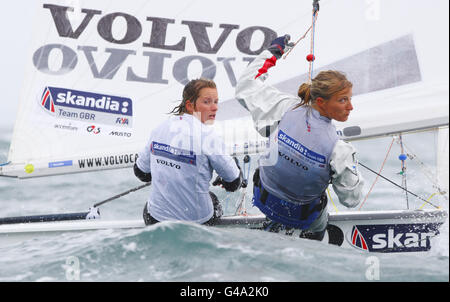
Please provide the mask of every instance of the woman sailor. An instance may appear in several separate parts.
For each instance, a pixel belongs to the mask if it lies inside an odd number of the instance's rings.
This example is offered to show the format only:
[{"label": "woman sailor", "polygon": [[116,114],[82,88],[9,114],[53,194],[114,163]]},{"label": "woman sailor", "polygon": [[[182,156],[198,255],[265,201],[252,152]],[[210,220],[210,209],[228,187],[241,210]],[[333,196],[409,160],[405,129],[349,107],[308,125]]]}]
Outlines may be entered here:
[{"label": "woman sailor", "polygon": [[181,104],[173,109],[174,115],[153,130],[145,147],[140,153],[134,168],[135,175],[144,182],[152,181],[152,190],[148,201],[144,209],[144,220],[146,224],[152,224],[160,221],[177,220],[211,224],[222,215],[222,208],[216,196],[208,190],[214,169],[222,179],[222,185],[228,191],[235,191],[241,186],[242,174],[237,164],[225,151],[224,143],[210,125],[214,122],[218,107],[218,95],[215,82],[203,78],[190,81],[184,88]]},{"label": "woman sailor", "polygon": [[322,240],[327,226],[328,219],[326,189],[330,181],[341,203],[348,207],[354,207],[359,203],[362,194],[363,180],[357,169],[356,151],[351,145],[339,139],[331,120],[346,121],[353,108],[351,100],[352,96],[352,85],[343,74],[337,71],[322,71],[309,83],[303,83],[298,90],[298,98],[281,92],[264,82],[267,71],[283,54],[289,39],[288,35],[274,40],[269,48],[261,53],[246,69],[236,85],[236,97],[242,105],[249,110],[256,126],[260,133],[271,138],[268,155],[260,157],[259,167],[254,176],[254,205],[267,216],[266,230],[277,232],[285,228],[288,233],[300,228],[302,238]]}]

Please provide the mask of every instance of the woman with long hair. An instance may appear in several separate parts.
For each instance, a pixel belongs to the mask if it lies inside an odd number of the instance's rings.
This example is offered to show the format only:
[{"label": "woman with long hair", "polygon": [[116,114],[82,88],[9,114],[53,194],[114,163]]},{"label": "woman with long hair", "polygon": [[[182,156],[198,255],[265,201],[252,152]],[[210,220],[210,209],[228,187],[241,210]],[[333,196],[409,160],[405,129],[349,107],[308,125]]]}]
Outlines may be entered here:
[{"label": "woman with long hair", "polygon": [[222,185],[228,191],[235,191],[241,186],[242,174],[236,163],[231,156],[225,153],[224,143],[211,127],[205,126],[214,122],[218,108],[218,96],[216,84],[211,80],[201,78],[189,82],[184,88],[180,104],[172,110],[173,115],[153,130],[145,147],[139,154],[134,170],[135,175],[144,182],[152,181],[152,188],[149,199],[144,208],[144,220],[147,225],[162,221],[171,220],[189,221],[204,224],[214,224],[215,220],[222,215],[222,209],[217,197],[208,190],[214,169],[222,179]]},{"label": "woman with long hair", "polygon": [[353,208],[359,203],[362,194],[363,180],[357,168],[356,151],[350,144],[340,140],[332,120],[346,121],[352,110],[352,84],[343,73],[334,70],[322,71],[308,83],[300,84],[297,97],[281,92],[264,82],[269,68],[274,66],[283,53],[288,41],[287,35],[274,40],[269,48],[263,52],[247,67],[236,86],[236,97],[250,112],[258,131],[262,134],[270,137],[269,156],[262,156],[259,161],[259,167],[254,174],[254,203],[268,218],[265,228],[270,231],[274,231],[300,229],[302,237],[311,239],[322,240],[327,226],[328,218],[326,189],[331,182],[341,204]]}]

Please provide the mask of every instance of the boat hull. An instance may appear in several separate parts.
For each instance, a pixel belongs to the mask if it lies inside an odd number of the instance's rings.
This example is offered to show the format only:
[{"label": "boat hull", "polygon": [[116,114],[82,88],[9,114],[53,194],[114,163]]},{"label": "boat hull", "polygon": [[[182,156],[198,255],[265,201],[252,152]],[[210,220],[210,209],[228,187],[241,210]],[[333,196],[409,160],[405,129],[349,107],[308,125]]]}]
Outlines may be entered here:
[{"label": "boat hull", "polygon": [[[442,210],[422,210],[418,211],[404,210],[397,211],[368,211],[364,212],[356,211],[350,212],[330,213],[327,231],[322,241],[339,246],[358,249],[363,252],[381,252],[386,253],[395,252],[425,252],[431,250],[433,241],[439,235],[439,229],[446,221],[448,213]],[[104,221],[98,218],[97,220],[86,220],[47,222],[24,223],[0,225],[0,242],[2,246],[40,237],[53,236],[69,232],[79,232],[112,229],[140,229],[146,227],[143,220]],[[217,227],[233,227],[240,228],[261,229],[266,219],[264,215],[251,215],[247,216],[229,216],[223,217],[217,222]],[[289,232],[289,236],[299,236],[299,232]]]}]

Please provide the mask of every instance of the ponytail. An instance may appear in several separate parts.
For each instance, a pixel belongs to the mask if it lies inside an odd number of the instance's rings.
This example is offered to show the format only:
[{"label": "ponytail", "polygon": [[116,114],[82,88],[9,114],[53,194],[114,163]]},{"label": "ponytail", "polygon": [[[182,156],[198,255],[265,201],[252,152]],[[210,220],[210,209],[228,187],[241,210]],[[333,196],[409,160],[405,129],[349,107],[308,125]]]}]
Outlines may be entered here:
[{"label": "ponytail", "polygon": [[298,94],[298,95],[301,99],[302,100],[295,108],[305,105],[311,105],[311,84],[305,83],[304,83],[299,87]]},{"label": "ponytail", "polygon": [[338,71],[330,70],[322,71],[313,79],[311,83],[304,83],[300,86],[298,91],[298,95],[302,101],[297,105],[293,108],[295,109],[301,106],[309,106],[313,104],[318,97],[328,100],[336,93],[353,86],[353,84],[348,80],[344,74]]}]

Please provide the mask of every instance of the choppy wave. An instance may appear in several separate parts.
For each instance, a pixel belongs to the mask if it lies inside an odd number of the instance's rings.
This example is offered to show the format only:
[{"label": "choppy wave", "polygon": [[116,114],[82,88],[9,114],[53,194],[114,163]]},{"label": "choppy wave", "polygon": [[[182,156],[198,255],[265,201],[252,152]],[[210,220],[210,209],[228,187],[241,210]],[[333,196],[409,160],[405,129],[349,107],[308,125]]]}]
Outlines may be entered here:
[{"label": "choppy wave", "polygon": [[[70,281],[74,279],[82,281],[198,281],[212,282],[219,281],[255,281],[259,282],[286,281],[366,281],[367,260],[368,255],[353,250],[333,246],[323,243],[255,230],[212,227],[180,222],[165,222],[142,229],[115,231],[108,230],[92,231],[79,234],[65,234],[41,240],[35,239],[12,246],[7,249],[0,247],[1,261],[0,281]],[[425,253],[415,255],[378,255],[381,269],[380,281],[448,281],[448,256],[431,257]],[[79,273],[74,275],[74,258]]]}]

